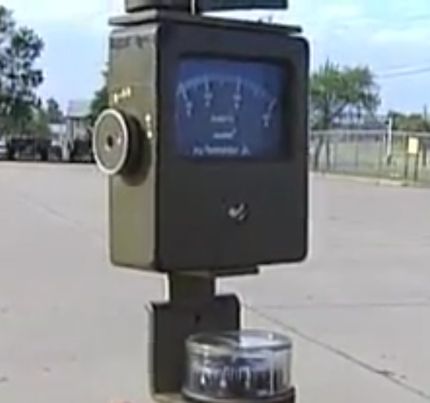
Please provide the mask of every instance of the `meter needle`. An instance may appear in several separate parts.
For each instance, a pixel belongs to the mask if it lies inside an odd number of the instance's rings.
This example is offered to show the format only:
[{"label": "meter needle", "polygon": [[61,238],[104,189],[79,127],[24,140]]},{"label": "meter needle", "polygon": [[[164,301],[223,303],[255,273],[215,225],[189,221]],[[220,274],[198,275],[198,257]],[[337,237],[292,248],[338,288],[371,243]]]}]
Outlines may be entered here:
[{"label": "meter needle", "polygon": [[185,103],[186,111],[188,117],[191,117],[193,110],[193,104],[189,97],[185,87],[182,83],[178,87],[178,93],[183,99]]},{"label": "meter needle", "polygon": [[267,112],[263,115],[263,123],[265,128],[269,128],[271,121],[274,109],[275,108],[277,104],[277,101],[278,100],[274,99],[270,102]]},{"label": "meter needle", "polygon": [[214,95],[213,94],[210,87],[210,82],[208,77],[205,77],[204,81],[205,89],[204,98],[205,102],[205,106],[210,109]]},{"label": "meter needle", "polygon": [[237,79],[236,90],[236,91],[233,97],[234,102],[234,106],[236,110],[239,110],[240,109],[243,97],[242,96],[242,81],[240,77]]}]

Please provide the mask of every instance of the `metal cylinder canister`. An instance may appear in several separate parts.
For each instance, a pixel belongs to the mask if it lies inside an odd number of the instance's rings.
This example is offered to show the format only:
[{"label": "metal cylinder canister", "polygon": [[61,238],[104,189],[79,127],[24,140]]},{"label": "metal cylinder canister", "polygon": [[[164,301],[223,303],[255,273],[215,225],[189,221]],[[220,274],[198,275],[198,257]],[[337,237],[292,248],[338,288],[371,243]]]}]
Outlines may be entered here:
[{"label": "metal cylinder canister", "polygon": [[262,331],[249,331],[245,331],[195,335],[189,338],[186,345],[187,355],[187,362],[186,377],[183,392],[185,397],[193,401],[205,403],[256,402],[276,402],[285,401],[285,397],[291,392],[291,360],[292,344],[289,338],[278,334]]}]

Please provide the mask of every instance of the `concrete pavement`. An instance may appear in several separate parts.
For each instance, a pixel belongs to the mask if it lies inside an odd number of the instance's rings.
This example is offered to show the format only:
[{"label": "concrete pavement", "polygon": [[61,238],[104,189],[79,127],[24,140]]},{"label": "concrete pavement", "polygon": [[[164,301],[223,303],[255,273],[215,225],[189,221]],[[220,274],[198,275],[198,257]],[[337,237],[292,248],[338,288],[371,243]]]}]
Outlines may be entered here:
[{"label": "concrete pavement", "polygon": [[[261,277],[223,280],[220,288],[239,292],[246,306],[244,317],[248,326],[267,328],[289,333],[294,341],[294,376],[300,390],[300,403],[410,403],[430,401],[430,209],[430,191],[379,186],[345,180],[317,177],[312,180],[312,254],[304,266],[281,267],[264,270]],[[87,403],[125,401],[132,403],[149,401],[146,379],[146,302],[163,299],[164,281],[156,275],[114,269],[107,262],[105,220],[106,211],[104,182],[93,166],[13,164],[1,163],[0,172],[0,403]]]}]

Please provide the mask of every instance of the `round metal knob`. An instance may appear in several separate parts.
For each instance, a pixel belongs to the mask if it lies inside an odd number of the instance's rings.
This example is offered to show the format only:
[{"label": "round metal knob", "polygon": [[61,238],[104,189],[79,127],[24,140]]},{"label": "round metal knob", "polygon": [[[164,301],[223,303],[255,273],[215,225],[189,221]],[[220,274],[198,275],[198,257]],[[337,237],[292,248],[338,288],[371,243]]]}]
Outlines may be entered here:
[{"label": "round metal knob", "polygon": [[123,172],[127,164],[131,150],[131,137],[130,126],[126,116],[117,110],[111,109],[106,109],[99,117],[96,122],[94,130],[93,146],[95,159],[98,166],[101,171],[108,175],[117,175]]}]

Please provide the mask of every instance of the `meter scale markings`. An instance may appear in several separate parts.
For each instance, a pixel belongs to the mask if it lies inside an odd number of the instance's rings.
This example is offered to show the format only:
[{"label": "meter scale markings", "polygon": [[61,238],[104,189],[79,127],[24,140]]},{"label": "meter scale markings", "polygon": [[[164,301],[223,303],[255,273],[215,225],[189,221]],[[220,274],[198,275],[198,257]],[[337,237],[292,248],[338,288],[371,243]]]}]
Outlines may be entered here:
[{"label": "meter scale markings", "polygon": [[238,75],[231,74],[210,74],[210,73],[189,78],[178,83],[176,94],[176,120],[177,138],[181,154],[192,157],[235,157],[244,158],[258,156],[267,152],[267,148],[273,148],[273,142],[280,134],[279,100],[266,89],[263,84]]}]

